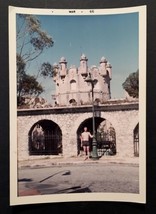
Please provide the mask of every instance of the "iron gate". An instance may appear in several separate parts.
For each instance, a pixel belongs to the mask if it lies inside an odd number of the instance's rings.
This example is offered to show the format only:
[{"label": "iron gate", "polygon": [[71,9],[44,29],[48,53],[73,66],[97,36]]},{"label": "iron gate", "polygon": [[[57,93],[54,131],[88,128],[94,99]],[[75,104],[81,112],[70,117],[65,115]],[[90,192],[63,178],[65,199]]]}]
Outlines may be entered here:
[{"label": "iron gate", "polygon": [[62,136],[60,132],[48,131],[44,131],[44,133],[43,138],[39,139],[40,138],[34,140],[31,135],[29,138],[29,154],[32,155],[58,155],[62,153]]},{"label": "iron gate", "polygon": [[100,133],[97,132],[97,148],[98,156],[100,157],[104,155],[115,155],[116,153],[116,137],[114,128],[110,128],[112,129],[106,132]]},{"label": "iron gate", "polygon": [[134,156],[137,157],[139,156],[139,123],[134,130]]}]

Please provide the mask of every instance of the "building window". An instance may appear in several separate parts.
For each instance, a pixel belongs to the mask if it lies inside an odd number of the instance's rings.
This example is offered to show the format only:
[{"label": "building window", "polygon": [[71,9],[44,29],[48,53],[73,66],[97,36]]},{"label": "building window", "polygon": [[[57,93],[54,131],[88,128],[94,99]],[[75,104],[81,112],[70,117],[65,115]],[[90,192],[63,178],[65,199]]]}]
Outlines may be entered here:
[{"label": "building window", "polygon": [[70,83],[70,89],[71,91],[75,91],[77,89],[76,86],[76,81],[75,80],[71,80]]},{"label": "building window", "polygon": [[77,103],[75,99],[70,99],[72,100],[69,100],[70,105],[74,106],[78,104]]}]

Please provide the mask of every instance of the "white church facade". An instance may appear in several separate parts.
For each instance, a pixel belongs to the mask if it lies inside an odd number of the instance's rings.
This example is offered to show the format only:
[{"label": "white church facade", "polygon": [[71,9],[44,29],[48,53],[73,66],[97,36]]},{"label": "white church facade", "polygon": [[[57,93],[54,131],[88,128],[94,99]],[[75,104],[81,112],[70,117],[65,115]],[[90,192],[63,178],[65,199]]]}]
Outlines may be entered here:
[{"label": "white church facade", "polygon": [[86,79],[90,73],[93,81],[94,79],[96,82],[94,86],[94,100],[98,102],[98,103],[102,103],[105,101],[109,100],[111,97],[110,87],[110,83],[112,76],[112,67],[110,63],[103,57],[101,59],[98,67],[93,65],[90,69],[88,66],[88,60],[87,58],[83,53],[80,58],[80,65],[77,69],[75,66],[71,66],[68,70],[66,59],[63,57],[59,60],[59,66],[56,62],[53,66],[55,70],[55,74],[53,77],[53,79],[56,84],[56,91],[54,96],[55,98],[55,104],[59,106],[80,105],[90,104],[92,100],[91,88],[91,84],[87,83]]}]

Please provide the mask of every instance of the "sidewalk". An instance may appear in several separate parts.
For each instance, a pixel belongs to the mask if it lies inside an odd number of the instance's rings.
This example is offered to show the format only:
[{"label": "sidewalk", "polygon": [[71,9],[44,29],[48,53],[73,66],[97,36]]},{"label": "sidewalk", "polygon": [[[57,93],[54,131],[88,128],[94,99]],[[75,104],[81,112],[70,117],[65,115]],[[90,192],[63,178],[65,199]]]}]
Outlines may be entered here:
[{"label": "sidewalk", "polygon": [[129,164],[138,166],[139,164],[139,159],[138,157],[134,157],[130,158],[125,157],[109,156],[103,156],[98,160],[92,160],[91,158],[86,160],[84,160],[84,156],[79,156],[75,157],[50,157],[42,158],[27,160],[19,161],[18,166],[19,168],[32,167],[30,168],[43,167],[48,167],[57,165],[62,165],[81,164],[95,164],[93,163],[100,164],[109,164],[113,163],[118,164]]}]

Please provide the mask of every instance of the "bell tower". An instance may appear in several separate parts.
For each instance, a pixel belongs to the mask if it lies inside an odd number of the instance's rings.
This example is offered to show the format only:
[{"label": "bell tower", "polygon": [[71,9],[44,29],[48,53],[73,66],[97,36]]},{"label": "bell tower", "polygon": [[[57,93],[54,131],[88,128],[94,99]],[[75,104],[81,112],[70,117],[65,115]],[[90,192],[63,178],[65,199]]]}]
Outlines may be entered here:
[{"label": "bell tower", "polygon": [[102,57],[100,61],[99,71],[101,75],[102,76],[108,75],[107,74],[106,68],[107,64],[107,61],[105,57]]},{"label": "bell tower", "polygon": [[81,75],[85,77],[86,75],[87,77],[88,67],[87,60],[88,62],[88,60],[86,56],[84,55],[86,54],[82,54],[80,58],[80,66],[78,70]]},{"label": "bell tower", "polygon": [[63,57],[62,56],[59,62],[60,66],[60,75],[61,79],[64,79],[67,73],[67,62],[65,58]]}]

